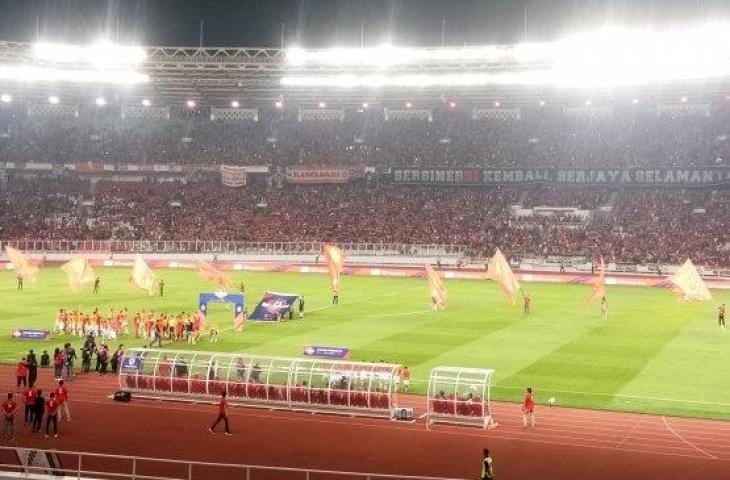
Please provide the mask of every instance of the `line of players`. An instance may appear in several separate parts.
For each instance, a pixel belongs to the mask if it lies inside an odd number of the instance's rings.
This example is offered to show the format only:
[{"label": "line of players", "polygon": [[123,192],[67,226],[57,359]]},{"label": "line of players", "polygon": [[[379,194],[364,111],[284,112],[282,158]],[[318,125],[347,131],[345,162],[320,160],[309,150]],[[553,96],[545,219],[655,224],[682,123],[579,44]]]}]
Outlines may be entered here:
[{"label": "line of players", "polygon": [[[186,341],[194,345],[206,329],[206,318],[200,311],[192,315],[185,312],[181,312],[175,315],[162,312],[157,314],[153,311],[134,312],[131,316],[131,326],[129,309],[125,308],[117,311],[111,310],[110,315],[104,315],[97,309],[90,313],[79,310],[70,310],[60,309],[56,318],[54,332],[63,335],[70,335],[84,337],[93,334],[98,337],[110,340],[114,340],[122,336],[133,334],[135,338],[143,338],[152,342],[161,342],[162,338],[172,341]],[[211,341],[217,341],[218,333],[218,326],[210,325],[210,331]]]}]

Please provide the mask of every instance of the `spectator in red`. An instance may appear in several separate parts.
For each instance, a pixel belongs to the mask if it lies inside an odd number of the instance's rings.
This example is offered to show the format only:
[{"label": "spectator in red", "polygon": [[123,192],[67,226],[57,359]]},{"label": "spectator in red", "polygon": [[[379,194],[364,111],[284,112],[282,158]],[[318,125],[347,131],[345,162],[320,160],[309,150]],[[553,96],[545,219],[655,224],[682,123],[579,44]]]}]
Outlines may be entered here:
[{"label": "spectator in red", "polygon": [[28,371],[28,367],[24,356],[16,365],[17,387],[20,390],[21,383],[25,388],[28,384],[27,381]]},{"label": "spectator in red", "polygon": [[17,405],[13,398],[13,393],[7,393],[7,400],[2,403],[2,409],[4,417],[4,428],[3,439],[12,441],[15,440],[15,418],[17,410]]},{"label": "spectator in red", "polygon": [[58,438],[58,411],[60,407],[58,400],[55,397],[55,393],[52,392],[50,395],[49,400],[46,404],[46,416],[45,433],[45,437],[49,437],[50,433],[50,425],[53,424],[53,436]]},{"label": "spectator in red", "polygon": [[231,435],[229,428],[228,413],[228,407],[226,399],[226,393],[224,390],[221,394],[221,398],[218,407],[218,417],[209,429],[210,433],[215,433],[215,429],[218,424],[221,420],[224,422],[225,430],[225,435]]},{"label": "spectator in red", "polygon": [[71,418],[69,406],[69,393],[68,389],[65,385],[64,380],[60,380],[56,389],[54,390],[55,398],[59,405],[59,410],[58,419],[62,420],[65,412],[66,420],[70,422]]},{"label": "spectator in red", "polygon": [[23,394],[24,414],[24,425],[33,424],[34,416],[34,412],[35,404],[37,393],[34,387],[28,386],[25,390]]}]

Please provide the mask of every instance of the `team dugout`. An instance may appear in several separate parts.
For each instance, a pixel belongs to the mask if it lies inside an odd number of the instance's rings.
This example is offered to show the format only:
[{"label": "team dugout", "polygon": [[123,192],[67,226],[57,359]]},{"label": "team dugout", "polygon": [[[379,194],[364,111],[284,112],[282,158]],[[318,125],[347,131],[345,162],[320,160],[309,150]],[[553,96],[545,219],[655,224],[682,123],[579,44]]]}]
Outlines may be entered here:
[{"label": "team dugout", "polygon": [[163,350],[138,348],[126,351],[119,373],[119,388],[147,398],[186,400],[216,399],[223,391],[227,392],[229,403],[239,405],[373,416],[390,416],[391,410],[397,406],[397,390],[401,366],[394,364],[264,356],[249,354]]}]

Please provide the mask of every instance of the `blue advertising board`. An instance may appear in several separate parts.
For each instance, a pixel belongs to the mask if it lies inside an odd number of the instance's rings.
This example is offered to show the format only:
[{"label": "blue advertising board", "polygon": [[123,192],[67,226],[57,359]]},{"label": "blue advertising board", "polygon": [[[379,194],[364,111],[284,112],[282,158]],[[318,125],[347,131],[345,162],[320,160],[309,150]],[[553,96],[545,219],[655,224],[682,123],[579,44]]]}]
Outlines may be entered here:
[{"label": "blue advertising board", "polygon": [[18,339],[31,340],[46,340],[50,335],[50,331],[46,330],[24,329],[13,329],[11,333],[12,338]]},{"label": "blue advertising board", "polygon": [[143,365],[143,358],[140,356],[124,356],[123,360],[121,365],[123,369],[136,370],[141,370]]},{"label": "blue advertising board", "polygon": [[294,304],[300,295],[297,294],[270,292],[266,292],[264,296],[249,317],[249,320],[268,321],[277,321],[283,319],[286,314],[293,308]]},{"label": "blue advertising board", "polygon": [[350,349],[343,347],[310,346],[304,346],[303,350],[303,354],[307,356],[335,359],[348,359],[350,356]]}]

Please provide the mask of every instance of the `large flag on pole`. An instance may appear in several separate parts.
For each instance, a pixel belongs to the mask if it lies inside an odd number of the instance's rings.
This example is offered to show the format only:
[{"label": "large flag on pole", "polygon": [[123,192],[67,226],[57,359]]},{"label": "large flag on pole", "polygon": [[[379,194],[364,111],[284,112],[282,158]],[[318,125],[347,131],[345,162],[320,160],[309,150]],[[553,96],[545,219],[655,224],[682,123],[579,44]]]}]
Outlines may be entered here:
[{"label": "large flag on pole", "polygon": [[323,249],[323,253],[329,272],[331,279],[333,292],[339,294],[340,290],[340,275],[343,269],[344,261],[344,255],[341,249],[335,246],[327,244],[324,244]]},{"label": "large flag on pole", "polygon": [[699,274],[696,268],[689,258],[683,264],[669,280],[674,287],[674,292],[678,294],[683,300],[697,300],[702,301],[711,300],[712,296],[704,281]]},{"label": "large flag on pole", "polygon": [[96,276],[88,260],[84,257],[76,257],[61,266],[61,269],[66,273],[70,289],[75,293],[80,292],[85,284],[95,282]]},{"label": "large flag on pole", "polygon": [[157,278],[155,274],[152,270],[146,263],[140,255],[137,255],[135,260],[129,280],[132,285],[147,292],[149,296],[154,295],[155,286],[157,282]]},{"label": "large flag on pole", "polygon": [[593,303],[597,299],[603,297],[605,294],[605,265],[604,260],[602,255],[600,259],[599,270],[599,275],[592,282],[594,286],[592,290],[587,297],[585,301],[586,305]]},{"label": "large flag on pole", "polygon": [[431,266],[427,265],[426,267],[426,279],[427,277],[429,291],[435,308],[445,309],[448,304],[448,292],[442,280],[439,275]]},{"label": "large flag on pole", "polygon": [[200,277],[217,285],[226,288],[231,285],[231,279],[225,274],[213,266],[201,260],[196,263],[196,270],[200,276]]},{"label": "large flag on pole", "polygon": [[5,249],[8,256],[12,264],[13,264],[16,275],[25,281],[33,283],[37,280],[37,276],[39,272],[39,267],[31,263],[25,255],[18,250],[10,246],[6,246]]},{"label": "large flag on pole", "polygon": [[488,276],[499,284],[503,293],[508,300],[514,305],[516,293],[520,290],[520,285],[508,262],[498,247],[488,264]]}]

